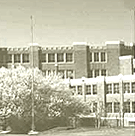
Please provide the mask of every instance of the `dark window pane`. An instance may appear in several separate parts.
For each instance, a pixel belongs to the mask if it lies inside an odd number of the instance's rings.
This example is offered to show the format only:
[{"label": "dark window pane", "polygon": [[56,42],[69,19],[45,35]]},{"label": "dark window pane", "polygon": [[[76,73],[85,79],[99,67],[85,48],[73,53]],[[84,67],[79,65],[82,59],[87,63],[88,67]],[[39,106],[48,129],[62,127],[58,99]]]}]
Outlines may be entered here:
[{"label": "dark window pane", "polygon": [[86,95],[91,95],[91,85],[87,85],[86,88]]},{"label": "dark window pane", "polygon": [[55,54],[48,54],[48,62],[55,62]]},{"label": "dark window pane", "polygon": [[92,53],[90,51],[90,62],[92,62]]},{"label": "dark window pane", "polygon": [[106,57],[105,52],[101,52],[101,62],[105,62],[106,61]]},{"label": "dark window pane", "polygon": [[81,95],[82,95],[82,86],[78,86],[78,94]]},{"label": "dark window pane", "polygon": [[99,70],[95,70],[95,77],[99,76]]},{"label": "dark window pane", "polygon": [[108,113],[112,113],[112,103],[111,102],[106,104],[107,112]]},{"label": "dark window pane", "polygon": [[72,62],[73,60],[73,53],[66,53],[66,62]]},{"label": "dark window pane", "polygon": [[29,54],[23,54],[23,63],[28,63],[29,61]]},{"label": "dark window pane", "polygon": [[12,63],[12,54],[8,54],[8,63]]},{"label": "dark window pane", "polygon": [[103,69],[101,71],[101,76],[106,76],[106,71],[107,70]]},{"label": "dark window pane", "polygon": [[120,111],[120,103],[119,102],[115,102],[114,105],[114,111],[115,113],[119,113]]},{"label": "dark window pane", "polygon": [[128,83],[124,83],[124,93],[130,93],[130,84]]},{"label": "dark window pane", "polygon": [[94,54],[94,62],[99,62],[99,54],[100,53],[96,52]]},{"label": "dark window pane", "polygon": [[14,63],[20,63],[20,54],[14,54]]},{"label": "dark window pane", "polygon": [[116,83],[114,85],[114,94],[118,94],[119,92],[119,85],[120,84]]},{"label": "dark window pane", "polygon": [[64,62],[64,54],[63,53],[59,53],[58,55],[57,53],[57,62]]},{"label": "dark window pane", "polygon": [[97,85],[93,85],[93,93],[94,95],[97,94]]},{"label": "dark window pane", "polygon": [[46,53],[42,54],[42,62],[46,62],[46,54],[44,54]]},{"label": "dark window pane", "polygon": [[107,84],[106,87],[107,94],[112,94],[112,84]]}]

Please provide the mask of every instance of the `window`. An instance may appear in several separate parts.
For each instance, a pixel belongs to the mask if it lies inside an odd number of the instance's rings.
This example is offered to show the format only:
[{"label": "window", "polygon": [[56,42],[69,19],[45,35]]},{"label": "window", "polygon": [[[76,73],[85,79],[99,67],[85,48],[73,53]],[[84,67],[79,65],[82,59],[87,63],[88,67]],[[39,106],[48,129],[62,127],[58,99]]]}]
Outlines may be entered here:
[{"label": "window", "polygon": [[82,95],[82,86],[78,86],[78,95]]},{"label": "window", "polygon": [[67,70],[67,78],[73,79],[73,70]]},{"label": "window", "polygon": [[114,111],[115,113],[119,113],[120,109],[120,103],[119,102],[115,102],[114,105]]},{"label": "window", "polygon": [[59,53],[58,55],[57,53],[57,62],[64,62],[64,54],[63,53]]},{"label": "window", "polygon": [[101,62],[105,62],[106,60],[106,56],[105,52],[101,52]]},{"label": "window", "polygon": [[110,102],[106,104],[107,112],[108,113],[112,113],[112,103]]},{"label": "window", "polygon": [[93,71],[91,69],[89,72],[89,78],[92,78],[93,76]]},{"label": "window", "polygon": [[95,70],[95,77],[99,76],[99,70]]},{"label": "window", "polygon": [[132,82],[132,93],[135,93],[135,82]]},{"label": "window", "polygon": [[93,93],[94,95],[97,94],[97,85],[93,85]]},{"label": "window", "polygon": [[75,95],[76,93],[76,86],[70,86],[70,87],[72,90],[72,95]]},{"label": "window", "polygon": [[12,63],[12,54],[8,54],[8,63]]},{"label": "window", "polygon": [[119,92],[119,85],[120,84],[116,83],[114,85],[114,94],[118,94]]},{"label": "window", "polygon": [[90,62],[92,62],[92,53],[90,51]]},{"label": "window", "polygon": [[103,69],[101,71],[101,76],[106,76],[106,71],[107,70]]},{"label": "window", "polygon": [[97,103],[93,103],[93,112],[96,112],[97,110]]},{"label": "window", "polygon": [[112,94],[112,84],[107,84],[106,88],[107,92],[107,94]]},{"label": "window", "polygon": [[132,112],[135,113],[135,102],[132,102]]},{"label": "window", "polygon": [[42,61],[42,62],[46,62],[46,54],[44,52],[42,55],[42,59],[41,57]]},{"label": "window", "polygon": [[52,54],[48,54],[48,62],[55,62],[55,54],[53,52]]},{"label": "window", "polygon": [[20,54],[14,54],[14,63],[20,63]]},{"label": "window", "polygon": [[23,54],[23,63],[28,63],[29,61],[29,54]]},{"label": "window", "polygon": [[124,93],[130,93],[130,84],[128,83],[124,83]]},{"label": "window", "polygon": [[124,112],[126,113],[130,113],[130,102],[124,102]]},{"label": "window", "polygon": [[63,79],[65,78],[64,71],[65,70],[59,70],[58,72]]},{"label": "window", "polygon": [[99,54],[100,53],[96,52],[94,54],[94,62],[99,62]]},{"label": "window", "polygon": [[91,85],[87,85],[86,88],[86,95],[91,95]]},{"label": "window", "polygon": [[72,62],[73,60],[73,53],[66,53],[66,62]]}]

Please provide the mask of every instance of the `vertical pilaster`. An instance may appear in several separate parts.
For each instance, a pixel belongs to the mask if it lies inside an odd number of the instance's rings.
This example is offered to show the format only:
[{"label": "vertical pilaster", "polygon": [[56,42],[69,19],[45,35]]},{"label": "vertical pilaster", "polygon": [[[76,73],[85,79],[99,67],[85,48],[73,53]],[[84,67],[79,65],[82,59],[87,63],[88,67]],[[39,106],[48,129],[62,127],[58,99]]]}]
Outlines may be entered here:
[{"label": "vertical pilaster", "polygon": [[14,54],[12,54],[12,64],[14,64]]},{"label": "vertical pilaster", "polygon": [[46,63],[48,63],[48,53],[46,53]]},{"label": "vertical pilaster", "polygon": [[64,63],[66,63],[66,53],[64,53]]},{"label": "vertical pilaster", "polygon": [[57,53],[55,53],[55,63],[57,63]]},{"label": "vertical pilaster", "polygon": [[84,102],[86,102],[86,88],[85,79],[86,78],[82,77],[82,90]]},{"label": "vertical pilaster", "polygon": [[122,127],[124,127],[124,115],[123,111],[124,105],[124,97],[123,90],[124,92],[123,88],[123,84],[122,77],[121,75],[119,82],[119,86],[120,98],[120,113],[121,121],[120,122]]},{"label": "vertical pilaster", "polygon": [[23,61],[23,54],[20,54],[20,62],[22,65]]}]

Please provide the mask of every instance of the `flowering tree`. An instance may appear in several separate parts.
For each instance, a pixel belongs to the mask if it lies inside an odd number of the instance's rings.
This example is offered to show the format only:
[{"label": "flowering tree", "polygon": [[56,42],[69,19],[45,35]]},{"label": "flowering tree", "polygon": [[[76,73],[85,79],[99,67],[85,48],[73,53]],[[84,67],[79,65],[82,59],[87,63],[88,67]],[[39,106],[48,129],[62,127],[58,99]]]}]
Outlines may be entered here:
[{"label": "flowering tree", "polygon": [[72,91],[64,81],[61,77],[60,75],[55,75],[53,74],[48,76],[44,76],[44,73],[37,68],[32,69],[30,68],[26,68],[22,66],[18,66],[17,68],[6,69],[4,67],[0,69],[0,115],[14,115],[27,121],[30,120],[31,114],[31,106],[32,100],[31,96],[32,90],[31,91],[32,86],[32,82],[33,80],[34,96],[34,101],[35,117],[35,121],[38,120],[38,121],[43,119],[43,118],[70,117],[83,112],[85,107],[84,103],[79,101],[77,98],[72,96]]}]

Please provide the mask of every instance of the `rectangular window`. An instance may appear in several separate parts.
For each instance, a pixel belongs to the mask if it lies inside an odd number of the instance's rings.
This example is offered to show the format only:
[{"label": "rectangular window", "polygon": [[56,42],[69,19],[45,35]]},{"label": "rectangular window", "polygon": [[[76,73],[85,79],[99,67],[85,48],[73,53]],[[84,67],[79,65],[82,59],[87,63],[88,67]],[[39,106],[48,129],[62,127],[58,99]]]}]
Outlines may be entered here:
[{"label": "rectangular window", "polygon": [[73,70],[67,70],[67,78],[73,79]]},{"label": "rectangular window", "polygon": [[64,62],[64,54],[62,53],[58,53],[57,56],[57,62]]},{"label": "rectangular window", "polygon": [[70,86],[70,87],[72,90],[72,95],[75,95],[76,93],[76,86]]},{"label": "rectangular window", "polygon": [[135,102],[132,102],[132,112],[135,113]]},{"label": "rectangular window", "polygon": [[106,71],[107,70],[103,69],[101,71],[101,76],[106,76]]},{"label": "rectangular window", "polygon": [[112,84],[107,84],[106,86],[107,94],[112,94]]},{"label": "rectangular window", "polygon": [[46,55],[47,54],[43,53],[41,58],[42,60],[42,62],[46,62]]},{"label": "rectangular window", "polygon": [[119,83],[115,83],[114,86],[114,94],[118,94],[119,92]]},{"label": "rectangular window", "polygon": [[78,86],[78,95],[82,95],[82,86]]},{"label": "rectangular window", "polygon": [[124,83],[124,93],[130,93],[130,84],[128,83]]},{"label": "rectangular window", "polygon": [[66,62],[73,62],[73,53],[66,53]]},{"label": "rectangular window", "polygon": [[99,76],[99,70],[97,70],[99,69],[95,70],[95,76],[94,74],[95,77]]},{"label": "rectangular window", "polygon": [[105,62],[106,60],[106,56],[105,52],[101,52],[101,62]]},{"label": "rectangular window", "polygon": [[89,78],[92,78],[93,76],[93,71],[91,69],[89,72]]},{"label": "rectangular window", "polygon": [[92,62],[92,53],[90,51],[90,62]]},{"label": "rectangular window", "polygon": [[20,54],[14,54],[14,63],[20,63]]},{"label": "rectangular window", "polygon": [[97,103],[93,103],[93,112],[96,112],[97,110]]},{"label": "rectangular window", "polygon": [[99,54],[100,53],[96,52],[94,54],[94,62],[99,62]]},{"label": "rectangular window", "polygon": [[8,54],[8,63],[12,63],[12,54]]},{"label": "rectangular window", "polygon": [[120,103],[118,102],[114,102],[114,111],[115,113],[119,113],[120,109]]},{"label": "rectangular window", "polygon": [[87,85],[86,88],[86,95],[91,95],[91,85]]},{"label": "rectangular window", "polygon": [[29,54],[23,54],[23,63],[28,63],[29,61]]},{"label": "rectangular window", "polygon": [[132,82],[132,93],[135,93],[135,82]]},{"label": "rectangular window", "polygon": [[130,113],[130,102],[124,102],[124,112],[126,113]]},{"label": "rectangular window", "polygon": [[53,52],[52,54],[48,54],[48,62],[55,62],[55,54]]},{"label": "rectangular window", "polygon": [[65,70],[59,70],[58,72],[60,76],[64,79],[65,78],[64,71]]},{"label": "rectangular window", "polygon": [[108,113],[112,113],[112,103],[110,102],[106,104],[107,112]]},{"label": "rectangular window", "polygon": [[93,95],[97,94],[97,85],[93,85]]}]

